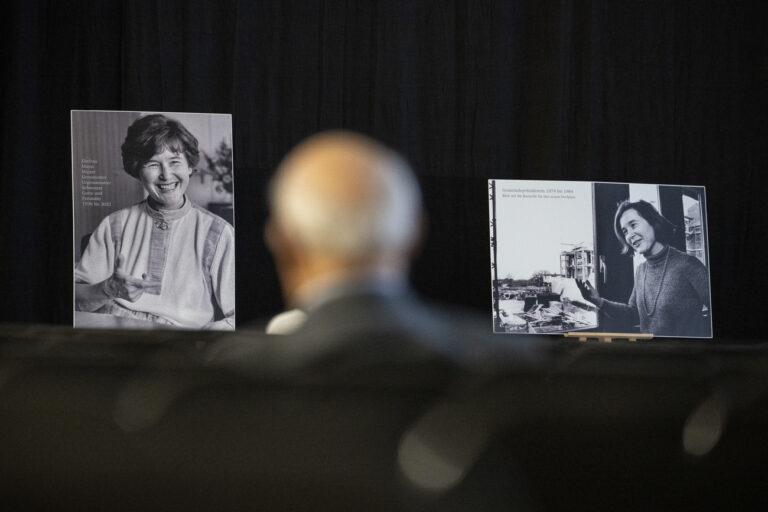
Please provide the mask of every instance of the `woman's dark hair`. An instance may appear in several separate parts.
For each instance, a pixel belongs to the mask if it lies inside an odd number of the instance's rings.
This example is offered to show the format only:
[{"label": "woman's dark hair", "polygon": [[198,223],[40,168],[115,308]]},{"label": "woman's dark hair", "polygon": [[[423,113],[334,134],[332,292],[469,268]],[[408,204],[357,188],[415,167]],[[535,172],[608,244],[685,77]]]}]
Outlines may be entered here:
[{"label": "woman's dark hair", "polygon": [[198,163],[200,157],[197,139],[180,122],[160,114],[152,114],[140,118],[133,122],[127,131],[126,137],[121,147],[123,166],[124,170],[134,178],[138,178],[138,171],[148,160],[165,149],[177,153],[183,153],[190,168],[194,169]]},{"label": "woman's dark hair", "polygon": [[621,254],[632,254],[633,250],[631,246],[627,243],[621,229],[620,222],[621,216],[627,211],[631,209],[636,210],[637,214],[649,223],[653,229],[656,240],[665,245],[670,243],[676,230],[676,226],[659,213],[651,204],[643,200],[632,202],[625,200],[618,204],[614,219],[614,232],[622,247]]}]

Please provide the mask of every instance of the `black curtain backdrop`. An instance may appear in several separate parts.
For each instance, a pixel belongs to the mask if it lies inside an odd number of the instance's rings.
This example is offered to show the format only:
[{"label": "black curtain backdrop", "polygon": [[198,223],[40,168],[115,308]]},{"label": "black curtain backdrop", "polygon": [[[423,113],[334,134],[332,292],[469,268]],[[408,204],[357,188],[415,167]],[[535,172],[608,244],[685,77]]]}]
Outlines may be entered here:
[{"label": "black curtain backdrop", "polygon": [[7,3],[2,16],[2,145],[0,254],[1,322],[71,323],[72,316],[72,250],[70,109],[92,109],[221,112],[233,114],[239,323],[264,318],[282,308],[274,266],[264,245],[261,228],[266,216],[265,184],[284,153],[303,137],[325,128],[355,129],[383,140],[405,154],[418,172],[430,217],[429,237],[413,272],[414,285],[426,296],[479,309],[491,315],[487,179],[561,179],[705,185],[707,190],[715,335],[722,341],[760,337],[766,276],[762,238],[768,233],[763,203],[767,182],[766,98],[768,50],[766,12],[762,1],[461,1],[256,1],[216,0],[67,2],[26,0]]}]

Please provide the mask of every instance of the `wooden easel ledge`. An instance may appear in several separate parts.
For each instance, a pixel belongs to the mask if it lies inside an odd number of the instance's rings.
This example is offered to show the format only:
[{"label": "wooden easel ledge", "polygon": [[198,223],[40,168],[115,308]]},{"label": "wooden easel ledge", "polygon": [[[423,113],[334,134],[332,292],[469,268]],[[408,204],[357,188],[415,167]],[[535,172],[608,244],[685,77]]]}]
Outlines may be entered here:
[{"label": "wooden easel ledge", "polygon": [[614,340],[627,340],[631,342],[635,342],[639,339],[647,340],[653,338],[653,334],[649,333],[615,333],[579,332],[569,332],[564,334],[564,337],[569,338],[578,338],[578,341],[583,342],[587,341],[589,339],[595,339],[604,342],[611,342]]}]

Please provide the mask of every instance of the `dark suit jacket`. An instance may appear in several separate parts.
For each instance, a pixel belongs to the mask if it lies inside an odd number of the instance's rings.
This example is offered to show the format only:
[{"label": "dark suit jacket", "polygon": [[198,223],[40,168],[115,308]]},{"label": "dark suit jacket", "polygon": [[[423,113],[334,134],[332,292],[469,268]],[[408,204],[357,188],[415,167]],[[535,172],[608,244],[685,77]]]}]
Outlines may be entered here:
[{"label": "dark suit jacket", "polygon": [[[288,447],[303,446],[300,459],[292,470],[308,481],[339,482],[368,491],[379,498],[368,500],[370,506],[399,511],[399,505],[416,510],[519,510],[528,508],[525,489],[514,457],[492,448],[490,464],[482,457],[494,423],[495,397],[483,398],[484,382],[493,381],[496,367],[507,371],[517,362],[527,366],[538,357],[535,341],[524,337],[493,335],[490,314],[486,317],[430,305],[407,289],[396,292],[373,288],[336,296],[311,309],[304,324],[292,334],[254,337],[244,330],[226,336],[208,352],[211,364],[233,369],[250,377],[267,378],[269,389],[288,389],[284,405],[274,409],[291,412],[287,418],[273,417],[269,409],[259,412],[267,423],[278,422],[284,434],[254,441],[289,452]],[[462,477],[435,492],[426,492],[404,475],[407,467],[418,468],[429,477],[444,470],[459,471]],[[339,470],[346,468],[348,476],[338,477]]]},{"label": "dark suit jacket", "polygon": [[533,342],[523,337],[493,335],[491,320],[461,310],[438,307],[427,303],[407,289],[394,293],[371,289],[340,296],[324,302],[309,312],[307,320],[296,332],[287,335],[261,336],[257,340],[243,332],[227,337],[210,349],[208,358],[212,363],[238,369],[252,374],[269,376],[296,375],[307,378],[325,378],[352,377],[369,380],[376,374],[383,384],[428,383],[432,378],[435,385],[443,385],[447,376],[478,369],[482,370],[502,360],[507,364],[516,360],[525,363],[538,358],[538,351]]}]

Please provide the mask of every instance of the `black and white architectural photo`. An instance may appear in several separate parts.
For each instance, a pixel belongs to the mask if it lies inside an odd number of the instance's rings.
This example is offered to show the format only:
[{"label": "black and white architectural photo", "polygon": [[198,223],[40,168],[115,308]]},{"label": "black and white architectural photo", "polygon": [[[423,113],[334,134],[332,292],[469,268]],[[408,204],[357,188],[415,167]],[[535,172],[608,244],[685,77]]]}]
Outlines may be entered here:
[{"label": "black and white architectural photo", "polygon": [[598,324],[596,307],[582,296],[577,285],[577,279],[594,283],[594,250],[591,184],[582,182],[550,182],[515,180],[490,180],[491,252],[492,270],[494,330],[500,332],[550,334],[595,328]]}]

